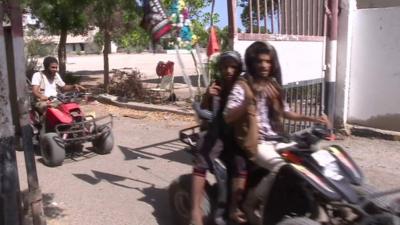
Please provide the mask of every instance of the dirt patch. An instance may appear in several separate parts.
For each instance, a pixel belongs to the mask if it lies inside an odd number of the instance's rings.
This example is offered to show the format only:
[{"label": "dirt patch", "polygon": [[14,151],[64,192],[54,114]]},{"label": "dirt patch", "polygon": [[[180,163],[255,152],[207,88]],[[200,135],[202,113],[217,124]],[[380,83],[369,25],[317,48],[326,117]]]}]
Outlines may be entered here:
[{"label": "dirt patch", "polygon": [[95,102],[88,104],[82,104],[82,107],[85,112],[89,114],[93,111],[97,117],[98,117],[110,114],[120,117],[128,117],[134,119],[140,119],[156,121],[163,121],[167,120],[180,121],[191,122],[195,123],[196,121],[195,117],[193,116],[180,115],[172,113],[166,112],[156,112],[144,111],[126,108],[123,108],[111,105],[104,104]]}]

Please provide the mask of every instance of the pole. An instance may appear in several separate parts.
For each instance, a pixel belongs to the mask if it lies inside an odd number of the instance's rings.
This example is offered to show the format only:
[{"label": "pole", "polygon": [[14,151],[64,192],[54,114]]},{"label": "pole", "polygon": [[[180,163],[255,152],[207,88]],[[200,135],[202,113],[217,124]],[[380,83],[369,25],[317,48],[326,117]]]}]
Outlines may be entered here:
[{"label": "pole", "polygon": [[338,12],[339,4],[338,0],[326,0],[327,7],[326,8],[326,12],[324,12],[328,14],[328,29],[327,40],[328,38],[326,49],[327,54],[326,55],[326,64],[325,85],[325,112],[328,116],[333,125],[334,123],[335,108],[336,86],[336,78],[337,56],[337,48],[338,26]]},{"label": "pole", "polygon": [[213,16],[214,14],[215,4],[215,0],[212,0],[211,15],[210,22],[210,26],[211,28],[214,24]]},{"label": "pole", "polygon": [[234,43],[236,39],[237,33],[238,32],[236,20],[236,15],[237,1],[235,0],[227,0],[228,11],[228,15],[229,39],[229,45],[231,50],[234,50]]},{"label": "pole", "polygon": [[15,141],[14,136],[15,131],[12,122],[12,117],[10,101],[8,74],[5,38],[4,37],[3,18],[5,10],[3,9],[4,3],[0,4],[0,83],[0,161],[0,224],[7,225],[21,225],[21,202],[19,196],[19,187],[18,172],[16,162],[16,157],[14,145]]},{"label": "pole", "polygon": [[27,198],[32,210],[33,225],[42,225],[46,224],[44,217],[42,202],[42,196],[39,185],[33,146],[32,139],[32,129],[30,125],[29,113],[28,109],[30,104],[27,91],[26,93],[26,74],[24,50],[24,46],[22,22],[22,12],[20,6],[20,0],[8,0],[8,4],[10,5],[11,37],[12,37],[7,45],[8,49],[7,54],[9,78],[14,81],[9,83],[14,85],[11,86],[15,93],[15,100],[11,102],[13,114],[17,116],[15,123],[19,129],[19,134],[22,138],[22,144],[24,155],[28,180],[28,186],[29,190]]}]

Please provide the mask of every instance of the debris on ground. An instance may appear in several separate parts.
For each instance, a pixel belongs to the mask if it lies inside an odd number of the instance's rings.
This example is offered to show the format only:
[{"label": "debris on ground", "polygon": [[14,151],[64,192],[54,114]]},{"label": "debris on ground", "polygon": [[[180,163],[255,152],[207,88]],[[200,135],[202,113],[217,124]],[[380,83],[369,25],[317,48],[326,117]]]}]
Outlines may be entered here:
[{"label": "debris on ground", "polygon": [[128,117],[134,119],[143,119],[147,117],[146,115],[139,115],[132,113],[129,113],[121,115],[124,117]]},{"label": "debris on ground", "polygon": [[130,99],[137,101],[143,101],[146,94],[146,91],[144,87],[141,79],[143,75],[138,69],[132,69],[128,71],[124,70],[120,70],[114,69],[112,78],[110,82],[109,89],[109,93],[116,96],[123,98]]},{"label": "debris on ground", "polygon": [[195,122],[196,120],[194,116],[186,115],[181,115],[173,113],[167,112],[156,112],[137,110],[128,108],[124,108],[106,104],[99,103],[94,105],[92,104],[83,105],[83,110],[87,113],[95,112],[96,116],[99,117],[109,114],[116,116],[124,117],[128,117],[134,119],[145,119],[155,121],[160,121],[169,120],[176,121]]}]

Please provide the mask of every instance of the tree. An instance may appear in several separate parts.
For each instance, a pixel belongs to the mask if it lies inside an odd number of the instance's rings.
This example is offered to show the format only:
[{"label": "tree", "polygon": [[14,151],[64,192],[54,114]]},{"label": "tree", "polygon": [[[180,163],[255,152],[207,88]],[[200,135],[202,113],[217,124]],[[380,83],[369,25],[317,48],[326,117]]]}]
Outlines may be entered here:
[{"label": "tree", "polygon": [[[211,1],[212,0],[186,0],[184,1],[189,11],[192,18],[193,19],[198,20],[202,18],[203,16],[203,14],[202,9],[210,5]],[[173,1],[174,0],[163,0],[163,5],[169,7]],[[167,7],[166,9],[168,9]]]},{"label": "tree", "polygon": [[[243,8],[242,14],[241,15],[241,19],[242,23],[245,28],[246,32],[250,32],[250,23],[254,29],[253,28],[253,32],[258,32],[259,27],[257,23],[257,1],[255,0],[251,0],[252,5],[252,21],[250,21],[249,10],[250,12],[249,2],[250,0],[238,0],[239,4],[239,6]],[[266,0],[267,2],[267,16],[269,19],[276,16],[278,12],[278,4],[279,0]],[[260,12],[260,22],[265,19],[265,1],[260,1],[259,7],[258,11]],[[260,24],[260,32],[263,33],[270,33],[270,27],[265,27],[265,23],[261,23],[263,24]],[[274,12],[273,14],[271,10],[272,8],[272,2],[274,5]]]},{"label": "tree", "polygon": [[[192,21],[192,32],[198,37],[200,46],[204,47],[207,46],[209,33],[208,34],[207,27],[209,26],[211,19],[211,13],[202,11],[204,8],[210,5],[211,0],[184,0],[185,4],[189,11],[190,17]],[[174,0],[163,0],[164,5],[167,11],[168,11],[173,1]],[[219,15],[214,12],[213,18],[214,24],[219,22]]]},{"label": "tree", "polygon": [[110,52],[111,48],[111,42],[114,37],[123,33],[136,22],[136,25],[140,14],[138,10],[138,6],[136,1],[132,0],[92,0],[92,3],[90,7],[91,14],[94,15],[93,20],[93,24],[99,27],[100,31],[103,35],[103,39],[104,47],[103,51],[104,73],[104,87],[106,91],[108,91],[109,79],[109,61],[108,56]]},{"label": "tree", "polygon": [[218,28],[217,31],[218,37],[220,42],[221,52],[226,51],[230,49],[229,42],[229,28],[230,27],[226,26],[223,28]]},{"label": "tree", "polygon": [[56,0],[58,1],[50,0],[25,0],[32,10],[33,14],[37,16],[40,20],[50,32],[52,34],[56,34],[60,35],[58,49],[59,71],[62,76],[65,75],[66,67],[66,51],[65,47],[68,33],[77,34],[81,34],[85,32],[88,27],[88,20],[87,13],[85,13],[86,7],[90,2],[90,0]]}]

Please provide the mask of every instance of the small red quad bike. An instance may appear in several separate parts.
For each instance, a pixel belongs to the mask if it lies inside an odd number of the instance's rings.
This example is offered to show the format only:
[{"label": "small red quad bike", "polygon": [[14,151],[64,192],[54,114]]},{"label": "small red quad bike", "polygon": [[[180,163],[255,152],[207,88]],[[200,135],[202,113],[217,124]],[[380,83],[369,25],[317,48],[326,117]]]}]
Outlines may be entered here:
[{"label": "small red quad bike", "polygon": [[113,150],[114,140],[112,130],[113,121],[111,115],[96,118],[92,115],[85,115],[78,103],[85,94],[74,92],[69,93],[59,94],[57,96],[50,99],[48,107],[45,113],[40,117],[38,112],[33,108],[30,113],[31,119],[31,123],[33,130],[33,143],[39,146],[44,163],[48,166],[53,167],[62,165],[67,151],[79,148],[86,142],[92,142],[94,151],[99,154],[108,154]]}]

